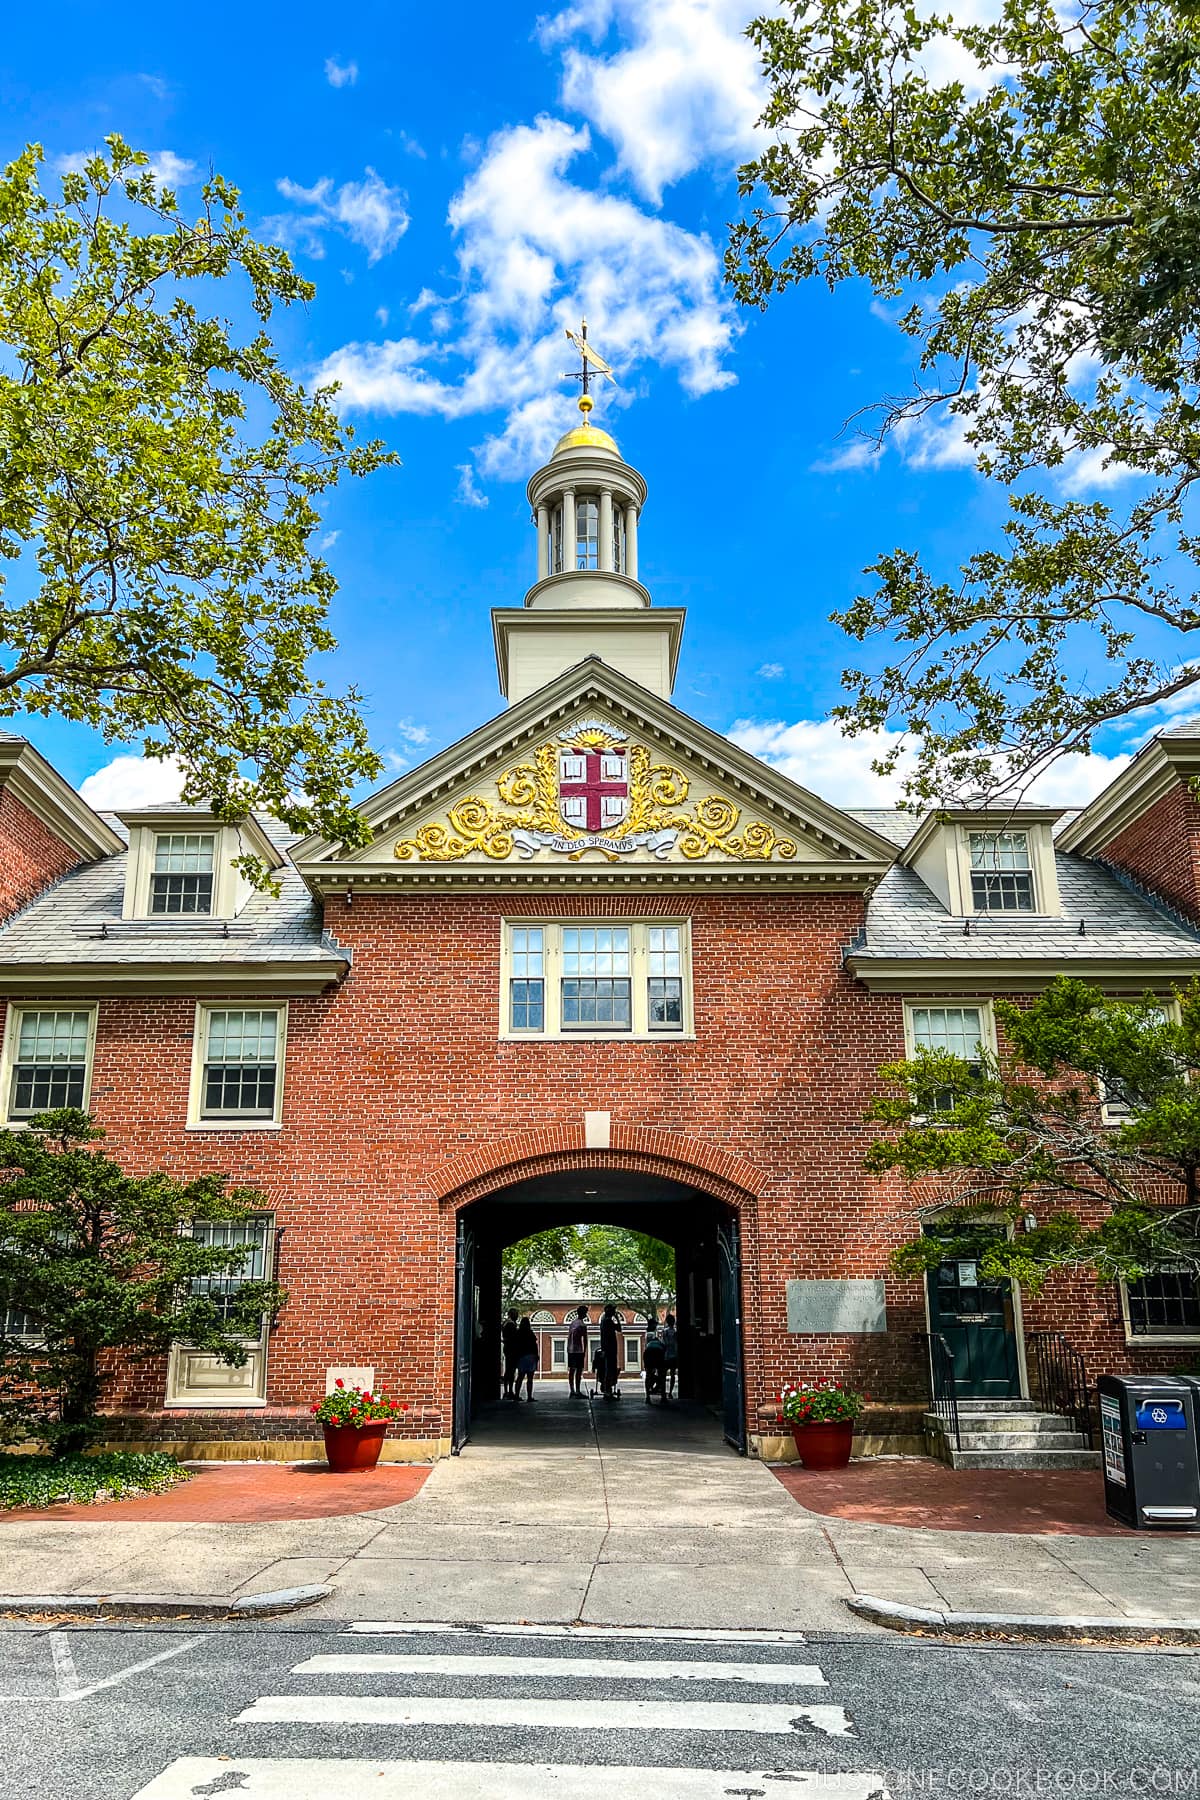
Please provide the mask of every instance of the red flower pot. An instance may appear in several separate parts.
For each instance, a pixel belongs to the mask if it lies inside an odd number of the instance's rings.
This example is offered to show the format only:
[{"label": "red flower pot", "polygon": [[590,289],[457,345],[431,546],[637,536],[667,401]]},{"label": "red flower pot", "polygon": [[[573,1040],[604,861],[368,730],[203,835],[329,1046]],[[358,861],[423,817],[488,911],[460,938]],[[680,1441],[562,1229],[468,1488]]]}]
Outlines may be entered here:
[{"label": "red flower pot", "polygon": [[828,1469],[846,1467],[850,1461],[854,1424],[852,1420],[792,1424],[791,1429],[797,1451],[804,1466],[809,1469]]},{"label": "red flower pot", "polygon": [[388,1420],[370,1421],[361,1427],[354,1425],[341,1426],[326,1424],[322,1426],[328,1465],[333,1472],[345,1472],[373,1468],[377,1465],[388,1426]]}]

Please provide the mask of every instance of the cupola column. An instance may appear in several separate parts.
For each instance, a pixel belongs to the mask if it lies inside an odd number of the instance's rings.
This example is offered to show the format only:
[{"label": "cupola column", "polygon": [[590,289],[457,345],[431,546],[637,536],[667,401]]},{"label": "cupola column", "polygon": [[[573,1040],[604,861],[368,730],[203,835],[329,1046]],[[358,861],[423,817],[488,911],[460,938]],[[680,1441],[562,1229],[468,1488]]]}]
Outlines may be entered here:
[{"label": "cupola column", "polygon": [[537,562],[539,580],[545,579],[550,571],[550,535],[549,512],[547,505],[539,505],[536,512],[538,545]]},{"label": "cupola column", "polygon": [[563,571],[572,571],[576,569],[578,557],[578,541],[575,491],[573,487],[564,489],[562,499],[563,522],[562,565]]},{"label": "cupola column", "polygon": [[630,503],[625,508],[626,566],[625,573],[635,581],[638,577],[638,558],[637,529],[638,509],[636,504]]},{"label": "cupola column", "polygon": [[613,572],[613,497],[611,489],[604,487],[600,493],[599,524],[599,553],[598,566],[601,571]]}]

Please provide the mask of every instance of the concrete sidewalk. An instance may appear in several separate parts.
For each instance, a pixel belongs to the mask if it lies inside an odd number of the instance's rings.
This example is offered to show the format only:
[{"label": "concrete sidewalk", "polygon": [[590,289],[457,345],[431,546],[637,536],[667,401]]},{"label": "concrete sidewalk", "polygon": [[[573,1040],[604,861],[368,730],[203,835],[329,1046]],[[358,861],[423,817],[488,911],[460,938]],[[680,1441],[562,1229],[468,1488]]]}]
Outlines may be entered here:
[{"label": "concrete sidewalk", "polygon": [[0,1525],[0,1592],[22,1594],[238,1595],[329,1582],[335,1593],[307,1616],[411,1621],[546,1622],[859,1632],[877,1629],[849,1613],[843,1602],[857,1592],[934,1609],[1121,1619],[1200,1617],[1200,1558],[1195,1540],[937,1532],[822,1517],[803,1509],[764,1465],[740,1458],[722,1444],[714,1420],[700,1409],[646,1407],[633,1398],[607,1408],[548,1397],[528,1407],[492,1409],[461,1456],[435,1466],[420,1493],[405,1504],[352,1515],[265,1524],[213,1524],[11,1521]]}]

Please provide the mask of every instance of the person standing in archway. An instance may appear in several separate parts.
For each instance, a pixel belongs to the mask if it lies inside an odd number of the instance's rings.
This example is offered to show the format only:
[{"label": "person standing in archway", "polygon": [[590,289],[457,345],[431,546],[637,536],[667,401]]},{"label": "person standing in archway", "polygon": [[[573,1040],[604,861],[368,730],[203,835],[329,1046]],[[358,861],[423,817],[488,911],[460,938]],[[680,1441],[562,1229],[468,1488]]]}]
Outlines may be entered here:
[{"label": "person standing in archway", "polygon": [[518,1316],[516,1308],[509,1308],[502,1325],[503,1383],[503,1398],[513,1400],[517,1397],[514,1390],[519,1352],[517,1347],[518,1333]]},{"label": "person standing in archway", "polygon": [[522,1382],[526,1383],[526,1397],[529,1402],[533,1402],[533,1383],[539,1361],[538,1339],[528,1317],[520,1318],[516,1341],[517,1355],[514,1400],[519,1401]]},{"label": "person standing in archway", "polygon": [[606,1306],[600,1322],[601,1384],[605,1400],[616,1399],[616,1389],[619,1371],[619,1339],[616,1309],[612,1303]]},{"label": "person standing in archway", "polygon": [[675,1397],[678,1368],[678,1336],[675,1315],[668,1311],[660,1333],[665,1353],[666,1394],[670,1397]]},{"label": "person standing in archway", "polygon": [[588,1308],[581,1303],[569,1323],[567,1334],[567,1357],[569,1384],[569,1397],[583,1397],[582,1382],[586,1361],[588,1345]]}]

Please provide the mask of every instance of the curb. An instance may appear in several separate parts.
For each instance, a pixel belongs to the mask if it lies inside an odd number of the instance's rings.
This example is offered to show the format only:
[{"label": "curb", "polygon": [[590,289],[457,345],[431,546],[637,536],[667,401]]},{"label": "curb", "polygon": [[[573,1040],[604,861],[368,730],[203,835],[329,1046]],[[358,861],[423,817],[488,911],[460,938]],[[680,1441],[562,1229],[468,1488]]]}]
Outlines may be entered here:
[{"label": "curb", "polygon": [[1009,1638],[1015,1636],[1051,1641],[1076,1639],[1125,1641],[1138,1640],[1185,1645],[1200,1643],[1200,1619],[1124,1619],[1073,1616],[1003,1615],[932,1610],[860,1594],[844,1600],[850,1611],[885,1628],[902,1633],[935,1633],[944,1636]]},{"label": "curb", "polygon": [[66,1614],[96,1619],[183,1618],[235,1620],[278,1616],[315,1604],[334,1592],[329,1585],[314,1585],[238,1597],[226,1596],[180,1596],[145,1594],[86,1596],[72,1595],[0,1596],[0,1614],[33,1617],[48,1614]]}]

